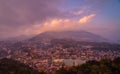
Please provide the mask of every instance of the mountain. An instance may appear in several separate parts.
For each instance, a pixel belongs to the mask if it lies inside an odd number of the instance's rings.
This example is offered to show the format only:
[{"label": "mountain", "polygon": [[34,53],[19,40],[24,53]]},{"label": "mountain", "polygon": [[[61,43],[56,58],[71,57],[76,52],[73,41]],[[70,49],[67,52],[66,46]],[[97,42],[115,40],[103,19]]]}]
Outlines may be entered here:
[{"label": "mountain", "polygon": [[89,32],[83,31],[47,31],[49,32],[44,32],[30,39],[30,40],[35,41],[40,41],[47,40],[50,41],[48,40],[59,39],[71,39],[77,41],[93,42],[108,42],[108,40],[100,36]]},{"label": "mountain", "polygon": [[21,36],[12,37],[1,39],[0,40],[1,41],[10,41],[14,42],[18,41],[22,41],[30,39],[36,35],[19,35]]},{"label": "mountain", "polygon": [[120,44],[120,40],[117,40],[117,43]]}]

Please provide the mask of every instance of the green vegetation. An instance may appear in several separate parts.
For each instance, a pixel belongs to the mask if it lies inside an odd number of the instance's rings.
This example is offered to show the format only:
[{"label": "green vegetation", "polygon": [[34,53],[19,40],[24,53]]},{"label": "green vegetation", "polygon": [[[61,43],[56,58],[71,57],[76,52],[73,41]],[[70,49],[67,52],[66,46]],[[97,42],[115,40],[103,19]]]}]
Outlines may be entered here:
[{"label": "green vegetation", "polygon": [[96,60],[86,62],[86,63],[79,66],[74,66],[68,69],[67,67],[67,69],[64,67],[63,67],[56,71],[56,74],[120,74],[120,57],[117,58],[113,60],[107,59],[103,59],[100,61],[94,61]]},{"label": "green vegetation", "polygon": [[9,59],[3,58],[5,59],[1,59],[0,62],[0,74],[42,74],[32,68],[29,67],[29,66],[14,60],[10,59]]},{"label": "green vegetation", "polygon": [[[119,58],[115,58],[114,60],[107,59],[103,59],[100,61],[93,60],[91,61],[87,61],[86,63],[79,66],[68,67],[64,67],[64,64],[59,70],[55,71],[55,74],[120,74],[120,57],[117,57]],[[29,67],[29,66],[14,60],[10,59],[9,59],[3,58],[5,59],[1,59],[0,62],[0,74],[47,74],[43,71],[39,72],[35,70],[34,69]]]}]

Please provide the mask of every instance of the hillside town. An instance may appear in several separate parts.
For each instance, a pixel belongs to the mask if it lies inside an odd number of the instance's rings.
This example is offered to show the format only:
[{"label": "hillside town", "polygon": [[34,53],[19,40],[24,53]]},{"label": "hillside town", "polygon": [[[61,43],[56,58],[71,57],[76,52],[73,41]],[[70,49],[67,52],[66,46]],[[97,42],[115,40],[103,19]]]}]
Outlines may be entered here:
[{"label": "hillside town", "polygon": [[[36,46],[31,44],[31,43],[22,42],[22,43],[16,42],[10,45],[9,46],[6,42],[3,47],[2,43],[0,45],[0,58],[6,57],[7,58],[11,58],[19,61],[26,64],[35,69],[39,71],[43,70],[49,73],[51,73],[57,70],[63,66],[68,67],[70,67],[80,65],[86,62],[86,61],[93,60],[98,60],[98,61],[104,58],[108,58],[113,59],[116,57],[120,57],[120,52],[119,47],[120,45],[112,45],[117,48],[115,49],[117,50],[110,48],[112,49],[108,49],[108,47],[111,47],[107,44],[104,44],[104,46],[100,46],[98,50],[96,47],[96,49],[94,48],[95,46],[88,43],[87,45],[80,43],[82,44],[77,43],[77,46],[72,45],[68,47],[64,47],[64,43],[59,43],[59,40],[57,45],[53,45],[53,46],[46,48],[48,49],[44,49],[40,47],[39,48],[40,44],[37,46],[37,42],[36,45]],[[47,45],[49,45],[50,43],[47,44],[45,40],[44,44]],[[100,47],[102,47],[102,51],[100,48]],[[98,46],[100,45],[99,43]],[[52,45],[52,42],[51,44]]]}]

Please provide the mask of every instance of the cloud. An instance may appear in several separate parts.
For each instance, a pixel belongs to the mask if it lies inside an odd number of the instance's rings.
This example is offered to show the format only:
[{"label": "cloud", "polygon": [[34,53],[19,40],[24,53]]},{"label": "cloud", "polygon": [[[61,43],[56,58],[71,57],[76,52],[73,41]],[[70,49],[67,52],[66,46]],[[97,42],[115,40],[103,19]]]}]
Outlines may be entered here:
[{"label": "cloud", "polygon": [[85,16],[79,20],[79,23],[84,24],[88,22],[97,15],[95,14],[90,14],[92,15]]},{"label": "cloud", "polygon": [[33,0],[35,1],[31,0],[9,0],[11,1],[4,0],[0,0],[0,15],[1,17],[0,24],[7,25],[12,25],[16,26],[15,25],[19,26],[22,24],[26,25],[24,24],[30,25],[30,24],[35,22],[38,21],[43,21],[48,18],[51,17],[55,17],[60,15],[60,12],[58,8],[60,0],[55,1],[57,0],[48,1],[50,0]]},{"label": "cloud", "polygon": [[78,11],[76,11],[76,12],[74,11],[70,12],[74,15],[77,15],[78,16],[84,13],[84,11],[82,10]]},{"label": "cloud", "polygon": [[42,27],[37,28],[37,31],[35,28],[35,33],[38,34],[42,32],[49,31],[57,31],[68,30],[69,29],[70,30],[75,28],[77,23],[77,22],[71,19],[64,19],[60,18],[62,19],[52,19],[45,22],[44,22]]},{"label": "cloud", "polygon": [[[103,14],[105,13],[104,9],[107,5],[108,8],[110,6],[109,3],[113,3],[114,6],[115,4],[114,0],[0,0],[0,38],[5,38],[13,36],[18,36],[23,34],[28,35],[42,32],[52,30],[77,30],[90,27],[92,22],[90,22],[96,15],[97,14],[102,17],[107,16]],[[96,23],[103,27],[105,26],[99,24],[102,23],[106,23],[101,21],[101,18],[97,18],[96,21],[97,19],[99,23],[95,22]],[[113,26],[115,26],[114,22],[113,22]],[[96,14],[91,14],[91,13],[95,13]],[[110,9],[106,9],[106,11],[108,10]],[[115,0],[116,2],[118,1],[116,0]],[[116,19],[112,20],[114,21]],[[88,15],[89,14],[91,15]]]},{"label": "cloud", "polygon": [[22,32],[19,30],[24,30],[26,28],[31,28],[33,24],[37,23],[35,22],[39,22],[41,23],[45,21],[50,18],[54,18],[56,17],[58,18],[62,16],[63,15],[61,11],[59,10],[59,6],[61,5],[64,0],[50,0],[52,1],[48,0],[0,0],[0,35],[4,36],[2,37],[14,36],[19,34],[19,36]]},{"label": "cloud", "polygon": [[90,22],[90,20],[94,19],[92,18],[96,16],[96,14],[91,14],[87,16],[85,16],[82,18],[79,19],[81,20],[67,19],[69,18],[65,19],[61,18],[62,19],[51,19],[45,22],[44,21],[42,28],[41,26],[39,27],[38,28],[39,24],[36,25],[37,30],[36,28],[35,31],[36,35],[37,34],[41,33],[45,31],[57,31],[70,30],[80,30],[84,28],[85,26],[82,24],[86,24]]}]

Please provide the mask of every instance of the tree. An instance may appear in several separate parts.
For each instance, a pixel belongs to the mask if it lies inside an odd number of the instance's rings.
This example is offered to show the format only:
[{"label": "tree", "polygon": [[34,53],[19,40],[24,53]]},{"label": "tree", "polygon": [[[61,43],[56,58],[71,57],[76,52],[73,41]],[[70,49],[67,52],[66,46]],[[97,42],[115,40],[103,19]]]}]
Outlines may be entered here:
[{"label": "tree", "polygon": [[17,61],[10,59],[9,59],[3,58],[5,59],[1,59],[0,62],[0,74],[40,74],[40,72],[39,72],[36,70],[35,70],[27,65],[26,65],[23,63],[21,63]]}]

